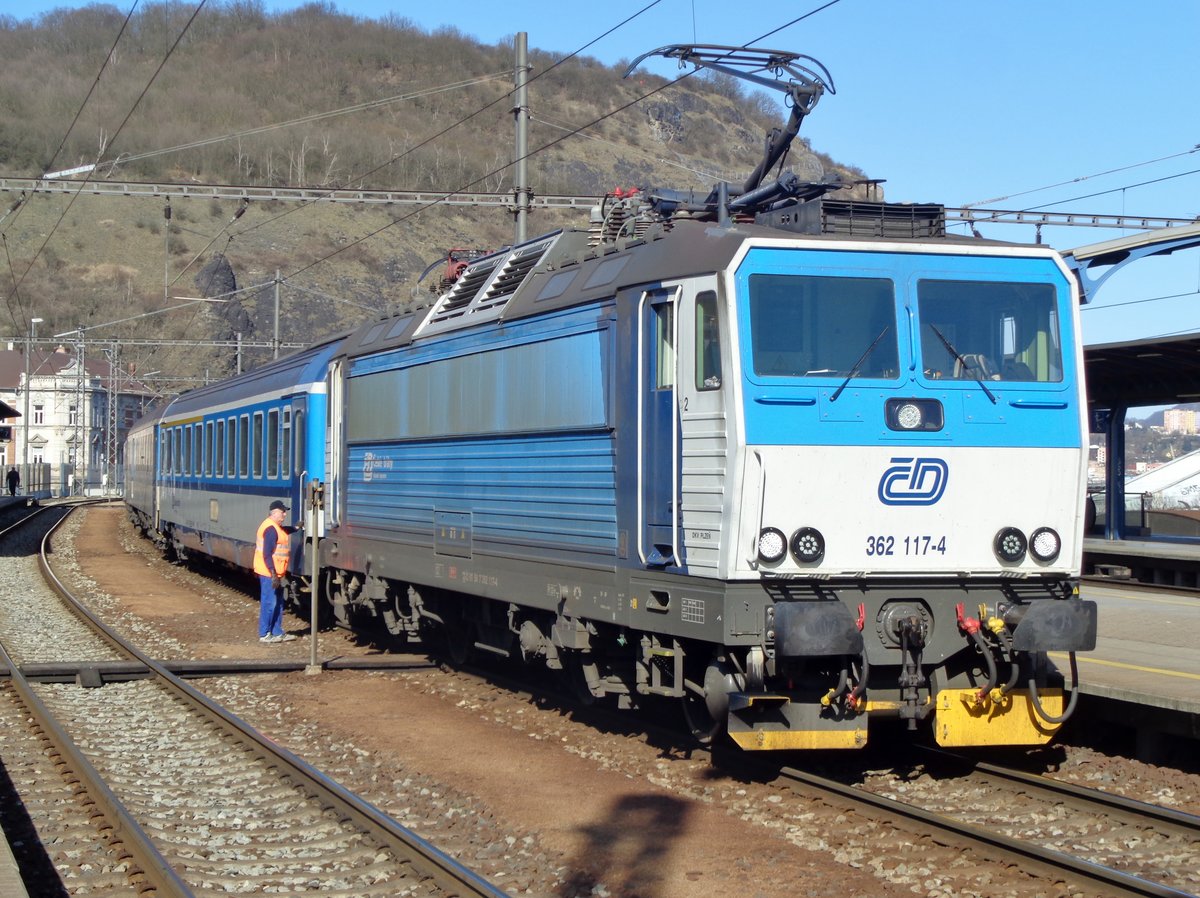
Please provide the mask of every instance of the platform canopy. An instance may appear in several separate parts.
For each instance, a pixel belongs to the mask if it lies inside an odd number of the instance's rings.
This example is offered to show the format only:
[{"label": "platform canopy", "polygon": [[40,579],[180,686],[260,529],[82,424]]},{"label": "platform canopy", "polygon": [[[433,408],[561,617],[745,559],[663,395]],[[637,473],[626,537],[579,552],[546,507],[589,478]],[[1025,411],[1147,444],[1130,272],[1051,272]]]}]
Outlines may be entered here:
[{"label": "platform canopy", "polygon": [[1151,338],[1126,342],[1087,346],[1084,351],[1087,391],[1090,406],[1104,408],[1200,402],[1200,332],[1176,336]]}]

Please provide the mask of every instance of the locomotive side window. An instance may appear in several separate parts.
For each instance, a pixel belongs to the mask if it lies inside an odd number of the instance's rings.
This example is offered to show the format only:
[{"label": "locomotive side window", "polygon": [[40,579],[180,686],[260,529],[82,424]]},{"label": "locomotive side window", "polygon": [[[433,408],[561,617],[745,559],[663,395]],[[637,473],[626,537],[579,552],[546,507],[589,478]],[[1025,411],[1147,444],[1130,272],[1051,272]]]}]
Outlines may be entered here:
[{"label": "locomotive side window", "polygon": [[697,295],[696,304],[695,366],[696,370],[696,389],[701,390],[714,390],[720,388],[722,380],[720,349],[720,332],[717,311],[717,301],[715,291],[705,291]]},{"label": "locomotive side window", "polygon": [[843,377],[896,379],[899,371],[897,330],[893,281],[883,278],[754,274],[749,279],[749,302],[753,370],[759,375],[787,377]]},{"label": "locomotive side window", "polygon": [[667,302],[654,306],[655,322],[655,339],[657,345],[655,371],[655,389],[671,389],[675,384],[675,360],[674,303]]},{"label": "locomotive side window", "polygon": [[1062,357],[1055,289],[1051,284],[921,280],[918,285],[922,367],[927,377],[948,379],[1056,383],[1063,380]]}]

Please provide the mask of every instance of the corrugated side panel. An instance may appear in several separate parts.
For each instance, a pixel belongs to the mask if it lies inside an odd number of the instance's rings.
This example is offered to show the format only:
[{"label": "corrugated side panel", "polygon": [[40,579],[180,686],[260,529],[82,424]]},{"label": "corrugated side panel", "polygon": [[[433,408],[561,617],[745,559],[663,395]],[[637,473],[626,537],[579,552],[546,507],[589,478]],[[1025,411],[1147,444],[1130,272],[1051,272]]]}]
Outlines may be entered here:
[{"label": "corrugated side panel", "polygon": [[535,550],[535,554],[566,553],[615,558],[617,549],[615,466],[613,439],[605,432],[349,446],[346,523],[391,531],[399,539],[429,545],[434,539],[436,514],[468,513],[473,554]]},{"label": "corrugated side panel", "polygon": [[681,500],[684,553],[689,571],[707,570],[715,572],[719,566],[727,457],[726,421],[723,413],[686,418],[682,426]]}]

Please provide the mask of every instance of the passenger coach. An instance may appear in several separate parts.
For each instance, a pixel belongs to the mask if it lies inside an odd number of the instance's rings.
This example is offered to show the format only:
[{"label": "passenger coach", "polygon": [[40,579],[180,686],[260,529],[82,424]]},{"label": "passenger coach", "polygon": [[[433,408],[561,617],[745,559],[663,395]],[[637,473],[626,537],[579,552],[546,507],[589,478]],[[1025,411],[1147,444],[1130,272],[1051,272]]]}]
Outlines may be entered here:
[{"label": "passenger coach", "polygon": [[299,530],[291,542],[291,571],[304,571],[305,547],[313,523],[304,519],[303,489],[306,483],[325,478],[326,374],[337,341],[329,341],[225,382],[187,392],[139,421],[128,436],[126,498],[133,521],[182,561],[194,555],[210,556],[247,569],[252,568],[255,534],[272,500],[283,500],[290,509],[285,525]]}]

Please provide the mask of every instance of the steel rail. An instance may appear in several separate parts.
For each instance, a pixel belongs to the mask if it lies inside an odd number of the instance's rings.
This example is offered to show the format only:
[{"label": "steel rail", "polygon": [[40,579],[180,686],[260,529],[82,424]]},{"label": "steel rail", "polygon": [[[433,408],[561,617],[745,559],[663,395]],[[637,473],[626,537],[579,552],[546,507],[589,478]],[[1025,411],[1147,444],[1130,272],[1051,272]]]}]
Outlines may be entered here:
[{"label": "steel rail", "polygon": [[942,759],[965,765],[985,776],[998,778],[1034,790],[1038,790],[1079,803],[1126,815],[1138,822],[1150,821],[1174,828],[1193,837],[1200,837],[1200,816],[1099,790],[977,760],[940,749],[922,746],[921,750]]},{"label": "steel rail", "polygon": [[[394,852],[398,859],[413,865],[416,870],[449,894],[482,898],[508,898],[506,893],[292,753],[264,738],[257,730],[174,675],[162,664],[128,643],[90,612],[70,591],[51,568],[48,558],[51,537],[70,514],[55,524],[43,539],[38,561],[48,583],[81,618],[85,620],[113,646],[133,657],[156,675],[158,681],[187,704],[201,707],[212,723],[229,736],[247,746],[261,757],[270,759],[283,773],[317,800],[325,803],[379,841],[381,846]],[[147,860],[157,872],[158,863],[154,855],[147,855]],[[128,813],[118,803],[114,813]],[[11,659],[4,658],[5,663],[12,669]],[[130,825],[137,827],[130,817]]]},{"label": "steel rail", "polygon": [[[176,873],[154,844],[146,832],[137,822],[36,693],[31,683],[23,677],[4,646],[0,643],[0,661],[10,669],[10,682],[20,700],[80,782],[89,797],[101,811],[112,832],[109,843],[118,842],[124,847],[143,875],[150,879],[154,892],[168,898],[193,898],[194,892]],[[44,557],[47,535],[69,516],[69,511],[44,535],[39,558]],[[17,527],[27,524],[36,516],[35,512],[1,533],[5,536]]]},{"label": "steel rail", "polygon": [[784,767],[778,771],[782,777],[814,789],[833,794],[854,804],[865,805],[890,816],[917,821],[930,828],[953,836],[1000,850],[1016,860],[1032,861],[1039,866],[1057,872],[1068,871],[1091,883],[1110,890],[1108,894],[1144,898],[1198,898],[1191,893],[1073,857],[1059,851],[1009,837],[894,799],[881,796],[794,768]]}]

